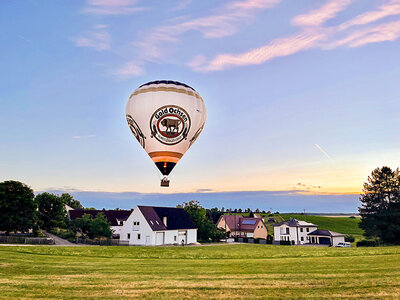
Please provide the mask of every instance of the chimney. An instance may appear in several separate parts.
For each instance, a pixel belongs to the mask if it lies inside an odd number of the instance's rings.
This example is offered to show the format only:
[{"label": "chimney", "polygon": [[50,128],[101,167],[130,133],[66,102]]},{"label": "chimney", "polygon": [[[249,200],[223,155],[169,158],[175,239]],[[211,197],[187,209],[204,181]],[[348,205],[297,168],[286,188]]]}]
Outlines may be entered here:
[{"label": "chimney", "polygon": [[163,222],[166,227],[167,227],[167,218],[165,215],[163,218]]}]

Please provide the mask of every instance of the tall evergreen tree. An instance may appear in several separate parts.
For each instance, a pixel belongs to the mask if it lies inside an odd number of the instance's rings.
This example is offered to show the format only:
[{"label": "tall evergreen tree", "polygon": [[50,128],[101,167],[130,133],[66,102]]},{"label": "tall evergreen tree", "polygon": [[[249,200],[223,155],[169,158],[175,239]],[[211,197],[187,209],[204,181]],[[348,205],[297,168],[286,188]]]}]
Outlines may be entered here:
[{"label": "tall evergreen tree", "polygon": [[371,237],[378,238],[382,241],[388,243],[400,244],[400,173],[399,168],[393,171],[391,168],[384,166],[385,167],[375,169],[368,178],[368,181],[364,185],[363,192],[359,198],[363,205],[358,209],[361,216],[360,228],[364,229],[366,237]]}]

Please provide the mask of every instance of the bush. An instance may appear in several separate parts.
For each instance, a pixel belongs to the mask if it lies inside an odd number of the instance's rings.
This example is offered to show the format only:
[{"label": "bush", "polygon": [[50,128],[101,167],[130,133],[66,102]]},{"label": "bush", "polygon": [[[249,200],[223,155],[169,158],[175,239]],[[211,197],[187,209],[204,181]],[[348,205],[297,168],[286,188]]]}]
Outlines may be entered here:
[{"label": "bush", "polygon": [[289,241],[280,241],[280,245],[291,245],[291,242]]},{"label": "bush", "polygon": [[351,219],[355,219],[357,217],[353,216],[348,217]]},{"label": "bush", "polygon": [[358,247],[375,247],[377,246],[377,242],[376,241],[362,240],[356,243],[357,248]]},{"label": "bush", "polygon": [[50,232],[60,237],[71,241],[71,240],[75,241],[76,236],[74,232],[72,230],[59,228],[53,228]]},{"label": "bush", "polygon": [[349,235],[345,235],[345,242],[350,242],[351,243],[355,241],[354,235],[353,237],[351,234],[347,234]]},{"label": "bush", "polygon": [[243,237],[243,243],[248,243],[248,237]]},{"label": "bush", "polygon": [[272,235],[267,234],[269,235],[267,235],[266,243],[268,244],[272,244],[273,243],[273,239]]}]

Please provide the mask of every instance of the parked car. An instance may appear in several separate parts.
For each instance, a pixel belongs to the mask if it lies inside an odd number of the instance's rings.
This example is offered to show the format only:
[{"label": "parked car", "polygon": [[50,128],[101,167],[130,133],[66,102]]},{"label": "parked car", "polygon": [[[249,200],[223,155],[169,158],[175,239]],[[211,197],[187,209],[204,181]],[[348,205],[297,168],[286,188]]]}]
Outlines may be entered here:
[{"label": "parked car", "polygon": [[351,247],[351,243],[349,242],[340,242],[342,243],[338,243],[336,247]]}]

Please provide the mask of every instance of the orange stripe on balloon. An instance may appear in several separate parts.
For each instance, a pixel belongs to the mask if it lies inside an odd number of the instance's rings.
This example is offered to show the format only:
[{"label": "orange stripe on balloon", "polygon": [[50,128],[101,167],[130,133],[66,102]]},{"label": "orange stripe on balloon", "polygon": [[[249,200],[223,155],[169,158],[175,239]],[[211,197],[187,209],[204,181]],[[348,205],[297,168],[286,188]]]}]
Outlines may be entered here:
[{"label": "orange stripe on balloon", "polygon": [[167,151],[157,151],[156,152],[152,152],[148,153],[148,154],[151,158],[160,156],[164,156],[178,158],[180,159],[183,155],[183,154],[177,152]]}]

